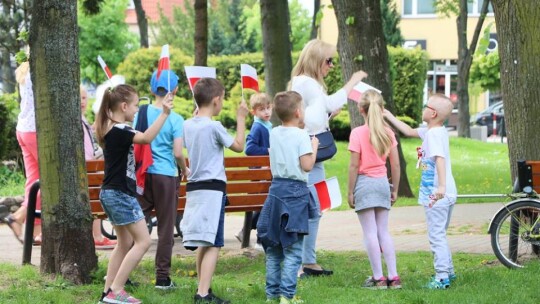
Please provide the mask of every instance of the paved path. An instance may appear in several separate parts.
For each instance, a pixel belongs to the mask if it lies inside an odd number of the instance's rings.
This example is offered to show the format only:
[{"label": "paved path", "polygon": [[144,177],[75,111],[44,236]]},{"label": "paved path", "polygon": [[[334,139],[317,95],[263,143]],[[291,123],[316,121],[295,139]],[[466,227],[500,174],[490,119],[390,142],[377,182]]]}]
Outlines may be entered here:
[{"label": "paved path", "polygon": [[[449,241],[452,252],[481,253],[492,254],[487,227],[495,212],[503,206],[499,203],[484,203],[482,204],[459,204],[455,206],[449,231]],[[364,250],[361,227],[355,213],[351,210],[324,213],[321,223],[317,246],[319,250],[337,251],[358,250]],[[426,233],[426,227],[423,209],[419,206],[392,208],[389,221],[397,252],[429,251],[429,245]],[[15,240],[10,229],[5,225],[0,225],[0,263],[4,262],[20,264],[22,260],[22,245]],[[243,216],[235,214],[227,214],[225,222],[225,245],[224,250],[232,254],[241,252],[239,243],[234,236],[241,228],[243,224]],[[176,243],[174,247],[174,255],[193,255],[193,252],[186,251],[180,244],[180,240],[176,238]],[[154,228],[152,236],[152,245],[146,257],[153,258],[156,249],[157,235]],[[33,247],[32,263],[38,266],[40,258],[40,247]],[[101,250],[97,252],[99,256],[108,256],[110,251]],[[255,233],[252,233],[252,243],[255,243]]]}]

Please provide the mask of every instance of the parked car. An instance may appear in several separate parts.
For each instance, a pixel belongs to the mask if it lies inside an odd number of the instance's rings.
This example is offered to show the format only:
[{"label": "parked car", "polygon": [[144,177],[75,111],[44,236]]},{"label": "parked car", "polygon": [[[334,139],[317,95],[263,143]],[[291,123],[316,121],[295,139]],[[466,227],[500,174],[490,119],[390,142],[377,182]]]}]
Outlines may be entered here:
[{"label": "parked car", "polygon": [[493,135],[493,120],[495,116],[496,122],[497,134],[504,136],[506,135],[504,124],[504,108],[503,101],[499,101],[491,105],[486,109],[482,111],[477,114],[471,119],[471,123],[482,126],[487,126],[488,136]]}]

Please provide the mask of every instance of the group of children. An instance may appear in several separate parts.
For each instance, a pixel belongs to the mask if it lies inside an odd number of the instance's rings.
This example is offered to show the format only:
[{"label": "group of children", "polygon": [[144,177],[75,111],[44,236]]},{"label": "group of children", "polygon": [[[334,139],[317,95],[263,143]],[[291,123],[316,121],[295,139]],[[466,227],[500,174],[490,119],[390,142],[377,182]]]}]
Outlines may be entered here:
[{"label": "group of children", "polygon": [[[104,209],[116,229],[118,242],[110,257],[101,303],[142,303],[124,291],[124,284],[150,245],[150,238],[145,225],[143,209],[137,200],[133,144],[151,144],[153,160],[155,151],[160,149],[181,167],[181,172],[187,177],[185,210],[181,224],[184,247],[197,251],[196,263],[198,286],[194,299],[195,303],[230,303],[214,295],[211,285],[220,249],[224,244],[224,213],[227,202],[225,169],[223,164],[225,148],[242,153],[245,143],[245,121],[249,110],[244,101],[238,106],[236,136],[231,136],[220,122],[212,120],[222,109],[225,89],[217,79],[202,78],[192,87],[197,109],[193,118],[186,120],[171,117],[172,102],[178,79],[173,72],[168,71],[176,82],[164,84],[153,77],[152,91],[157,98],[145,132],[136,132],[128,123],[134,121],[138,108],[138,95],[130,85],[120,85],[106,90],[96,121],[97,138],[103,148],[105,160],[105,176],[100,197]],[[431,96],[423,113],[427,128],[412,129],[384,109],[382,96],[373,90],[363,94],[358,107],[367,124],[352,130],[348,149],[351,153],[348,189],[348,204],[356,211],[364,233],[366,246],[373,274],[363,285],[366,289],[401,288],[401,281],[397,273],[395,252],[388,228],[388,211],[396,200],[400,174],[396,137],[384,118],[404,134],[422,138],[422,176],[419,203],[424,205],[436,273],[429,283],[429,288],[448,288],[455,276],[446,236],[446,231],[456,196],[455,184],[451,172],[447,133],[442,124],[450,114],[453,104],[443,95]],[[302,262],[302,240],[309,232],[307,220],[317,214],[310,203],[311,196],[307,175],[315,163],[318,146],[317,136],[310,137],[304,129],[305,108],[301,95],[293,91],[277,93],[272,103],[266,94],[256,94],[251,100],[251,110],[255,117],[246,148],[253,155],[269,154],[273,180],[257,224],[257,234],[266,254],[266,300],[282,303],[295,303],[298,271]],[[156,257],[156,288],[174,288],[169,276],[171,239],[158,233],[166,244],[161,258]],[[168,173],[150,170],[151,178],[146,177],[145,190],[157,194],[163,189],[154,184],[161,184],[170,193],[180,174],[176,167]],[[272,106],[282,125],[273,128],[269,121]],[[161,198],[145,195],[148,208],[155,207]],[[190,162],[188,169],[181,151],[186,146]],[[383,276],[381,251],[388,269],[388,276]],[[391,185],[387,177],[386,159],[390,161]],[[165,170],[169,161],[164,161],[160,168]]]}]

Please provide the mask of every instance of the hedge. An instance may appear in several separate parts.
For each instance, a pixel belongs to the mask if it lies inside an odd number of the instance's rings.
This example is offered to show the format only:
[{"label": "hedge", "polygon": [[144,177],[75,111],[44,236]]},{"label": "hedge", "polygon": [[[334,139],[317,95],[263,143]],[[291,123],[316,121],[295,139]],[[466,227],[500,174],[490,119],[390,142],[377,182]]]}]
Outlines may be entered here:
[{"label": "hedge", "polygon": [[0,160],[9,159],[20,159],[21,153],[16,137],[16,132],[17,116],[19,112],[19,104],[17,100],[17,93],[5,94],[0,95]]}]

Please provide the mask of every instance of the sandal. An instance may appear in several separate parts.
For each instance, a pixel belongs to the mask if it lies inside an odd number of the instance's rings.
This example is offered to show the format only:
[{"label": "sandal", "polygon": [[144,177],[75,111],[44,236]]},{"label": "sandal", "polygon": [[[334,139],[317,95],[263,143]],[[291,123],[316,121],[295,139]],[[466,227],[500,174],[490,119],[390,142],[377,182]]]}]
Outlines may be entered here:
[{"label": "sandal", "polygon": [[42,242],[42,235],[40,234],[35,237],[34,236],[33,242],[33,246],[41,246]]},{"label": "sandal", "polygon": [[307,276],[328,276],[333,275],[333,271],[324,269],[318,270],[305,267],[303,267],[303,273]]},{"label": "sandal", "polygon": [[8,226],[12,231],[17,240],[22,244],[24,244],[24,241],[22,237],[22,225],[16,221],[12,214],[7,215],[3,220]]}]

